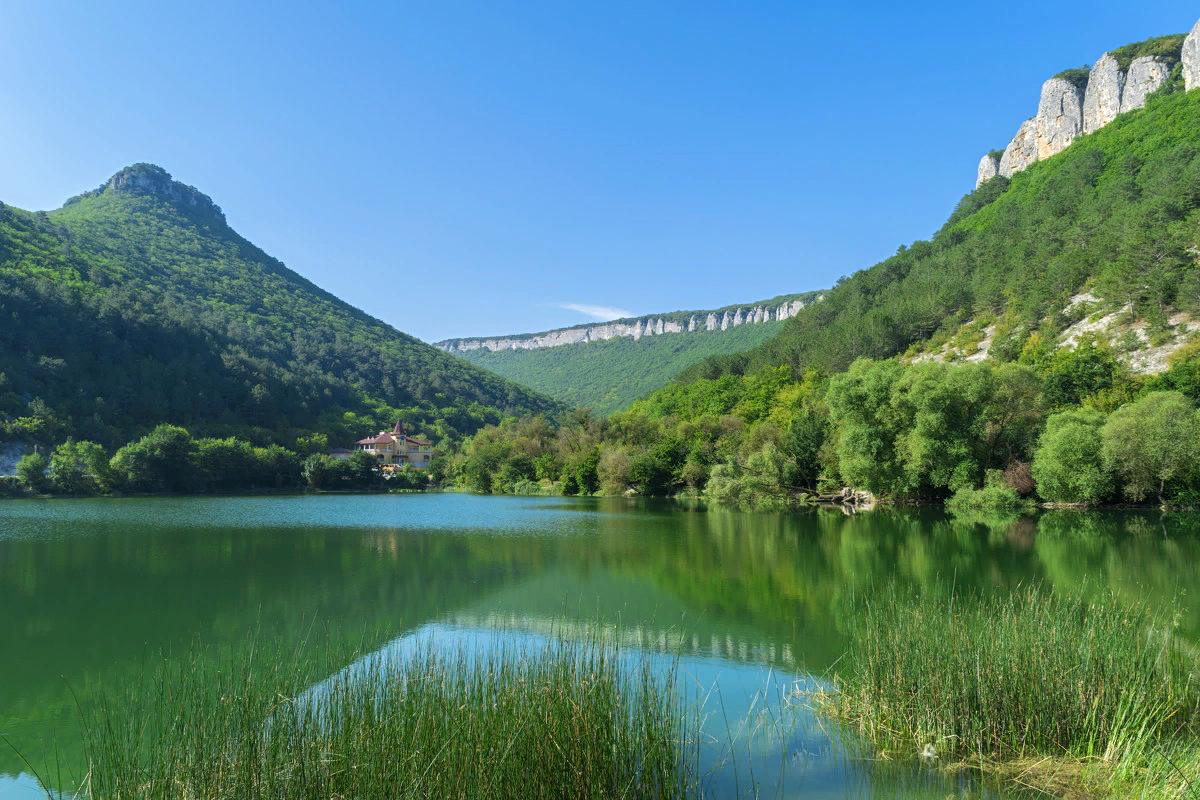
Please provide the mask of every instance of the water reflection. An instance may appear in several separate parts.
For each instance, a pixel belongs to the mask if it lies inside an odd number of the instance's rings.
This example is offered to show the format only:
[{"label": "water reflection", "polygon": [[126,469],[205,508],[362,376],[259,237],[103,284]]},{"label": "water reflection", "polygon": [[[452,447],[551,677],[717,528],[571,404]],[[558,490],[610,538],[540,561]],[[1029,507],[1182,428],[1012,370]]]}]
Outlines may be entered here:
[{"label": "water reflection", "polygon": [[[254,629],[293,643],[323,637],[372,649],[433,623],[464,630],[507,628],[528,636],[545,636],[553,625],[606,625],[623,632],[634,649],[681,658],[706,677],[770,670],[795,677],[831,675],[843,648],[843,631],[865,593],[893,582],[925,594],[965,587],[1003,593],[1029,581],[1044,581],[1061,591],[1114,591],[1129,602],[1163,602],[1200,591],[1200,515],[1052,512],[1034,518],[948,515],[930,510],[883,509],[848,517],[837,511],[758,513],[615,499],[473,497],[460,495],[405,495],[52,501],[0,503],[0,602],[6,624],[0,654],[0,731],[28,755],[49,754],[54,731],[65,762],[80,763],[71,690],[83,691],[94,678],[136,674],[145,659],[187,651],[195,639],[233,649]],[[856,783],[857,760],[836,790],[838,796],[870,796],[877,769]],[[1184,602],[1178,633],[1194,642],[1200,635],[1200,610]],[[0,747],[0,775],[18,775],[25,768],[8,747]],[[824,752],[810,743],[793,748],[802,761]],[[0,784],[0,798],[16,797],[12,779]]]}]

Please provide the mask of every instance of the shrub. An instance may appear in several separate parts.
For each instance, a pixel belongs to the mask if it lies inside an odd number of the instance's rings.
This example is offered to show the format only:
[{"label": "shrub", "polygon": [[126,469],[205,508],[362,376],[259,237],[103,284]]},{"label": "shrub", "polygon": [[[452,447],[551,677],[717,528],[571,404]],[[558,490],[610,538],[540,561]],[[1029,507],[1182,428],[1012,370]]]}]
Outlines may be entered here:
[{"label": "shrub", "polygon": [[1094,504],[1102,501],[1111,491],[1112,481],[1108,470],[1103,461],[1100,428],[1105,424],[1105,415],[1089,408],[1055,414],[1048,419],[1046,430],[1040,439],[1032,464],[1031,473],[1041,497],[1049,502]]}]

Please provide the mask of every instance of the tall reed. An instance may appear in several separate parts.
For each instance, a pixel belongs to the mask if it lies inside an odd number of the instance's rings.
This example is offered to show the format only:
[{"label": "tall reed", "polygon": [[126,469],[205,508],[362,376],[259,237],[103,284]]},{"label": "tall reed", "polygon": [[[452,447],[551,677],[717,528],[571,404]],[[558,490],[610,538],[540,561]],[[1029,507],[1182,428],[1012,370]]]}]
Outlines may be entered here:
[{"label": "tall reed", "polygon": [[915,752],[927,748],[941,758],[1009,759],[1031,756],[1104,760],[1115,764],[1144,763],[1149,754],[1178,746],[1194,749],[1200,729],[1200,695],[1194,651],[1174,640],[1172,621],[1144,607],[1124,607],[1108,594],[1090,600],[1081,593],[1064,597],[1034,585],[1000,598],[949,593],[912,596],[894,586],[865,603],[852,624],[846,665],[828,710],[858,723],[879,744]]},{"label": "tall reed", "polygon": [[252,650],[218,659],[198,650],[181,666],[159,669],[117,691],[93,691],[80,707],[90,773],[81,788],[95,798],[329,798],[333,797],[542,798],[670,798],[690,794],[696,771],[683,737],[683,721],[673,675],[630,666],[612,644],[595,638],[583,642],[556,640],[539,649],[500,644],[489,652],[443,651],[430,642],[399,663],[370,657],[314,686],[306,667],[287,652]]}]

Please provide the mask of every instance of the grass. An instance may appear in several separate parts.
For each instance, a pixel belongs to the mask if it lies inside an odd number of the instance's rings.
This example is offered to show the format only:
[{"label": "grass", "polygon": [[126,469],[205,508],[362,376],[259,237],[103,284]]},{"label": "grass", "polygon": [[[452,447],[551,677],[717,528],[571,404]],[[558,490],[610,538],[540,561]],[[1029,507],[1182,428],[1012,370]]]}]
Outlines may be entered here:
[{"label": "grass", "polygon": [[558,640],[538,649],[498,645],[494,652],[441,651],[429,642],[398,664],[370,656],[313,687],[306,666],[287,652],[249,650],[217,659],[202,651],[113,691],[94,690],[80,708],[88,770],[79,791],[93,798],[201,798],[497,797],[666,798],[688,795],[695,781],[673,675],[630,666],[614,645],[594,639],[581,642]]},{"label": "grass", "polygon": [[1062,796],[1200,797],[1200,691],[1195,650],[1173,640],[1174,623],[1144,607],[1122,608],[1111,595],[1090,602],[1083,594],[1064,597],[1031,585],[1002,598],[946,594],[911,597],[895,586],[864,605],[852,625],[844,674],[838,675],[837,690],[818,698],[822,711],[857,726],[886,755],[934,752],[940,764],[979,767]]}]

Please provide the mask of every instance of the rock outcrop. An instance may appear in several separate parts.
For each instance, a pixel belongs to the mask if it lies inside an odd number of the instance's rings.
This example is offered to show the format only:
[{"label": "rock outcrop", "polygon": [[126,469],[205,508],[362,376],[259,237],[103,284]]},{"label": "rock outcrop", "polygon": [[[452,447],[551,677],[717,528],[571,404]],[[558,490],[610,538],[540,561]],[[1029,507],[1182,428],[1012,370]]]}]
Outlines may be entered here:
[{"label": "rock outcrop", "polygon": [[[1036,161],[1046,159],[1067,148],[1077,136],[1091,133],[1110,123],[1120,114],[1144,107],[1147,97],[1170,78],[1175,57],[1143,56],[1131,60],[1127,71],[1122,71],[1118,60],[1112,53],[1104,52],[1089,72],[1086,88],[1081,89],[1064,78],[1056,77],[1045,82],[1042,87],[1037,115],[1023,123],[1006,148],[996,168],[992,171],[990,154],[980,161],[977,171],[976,189],[996,174],[1010,178]],[[1185,91],[1200,86],[1200,20],[1183,41],[1180,56]]]},{"label": "rock outcrop", "polygon": [[1121,111],[1122,92],[1126,79],[1125,73],[1120,70],[1118,60],[1106,51],[1091,69],[1084,98],[1083,113],[1083,133],[1088,134],[1110,123]]},{"label": "rock outcrop", "polygon": [[1036,121],[1035,135],[1037,159],[1041,160],[1065,149],[1083,130],[1083,92],[1072,83],[1060,78],[1051,78],[1043,84]]},{"label": "rock outcrop", "polygon": [[174,180],[166,170],[153,164],[139,163],[123,169],[115,174],[98,188],[69,199],[65,205],[69,205],[85,197],[94,197],[106,192],[121,194],[151,194],[160,196],[178,206],[201,211],[225,222],[224,212],[212,199],[195,188]]},{"label": "rock outcrop", "polygon": [[[701,330],[724,330],[745,324],[754,324],[791,318],[807,305],[802,299],[789,299],[777,305],[761,304],[709,312],[692,312],[686,315],[675,314],[673,319],[656,316],[579,326],[523,336],[450,339],[435,343],[435,347],[450,353],[469,351],[479,349],[498,350],[533,349],[602,340],[625,336],[637,339],[646,336]],[[822,300],[824,295],[817,295],[816,300]]]},{"label": "rock outcrop", "polygon": [[1200,20],[1198,20],[1193,27],[1184,42],[1181,55],[1183,67],[1182,72],[1186,91],[1200,86]]},{"label": "rock outcrop", "polygon": [[1154,91],[1169,77],[1170,69],[1166,63],[1154,57],[1147,56],[1134,59],[1130,66],[1122,96],[1121,113],[1144,107],[1146,95]]},{"label": "rock outcrop", "polygon": [[1036,118],[1031,118],[1020,125],[1017,133],[1006,148],[999,162],[999,174],[1010,179],[1014,173],[1022,171],[1037,159],[1036,132]]},{"label": "rock outcrop", "polygon": [[976,188],[991,178],[999,174],[1000,160],[1000,156],[990,152],[981,158],[977,171],[977,177]]}]

